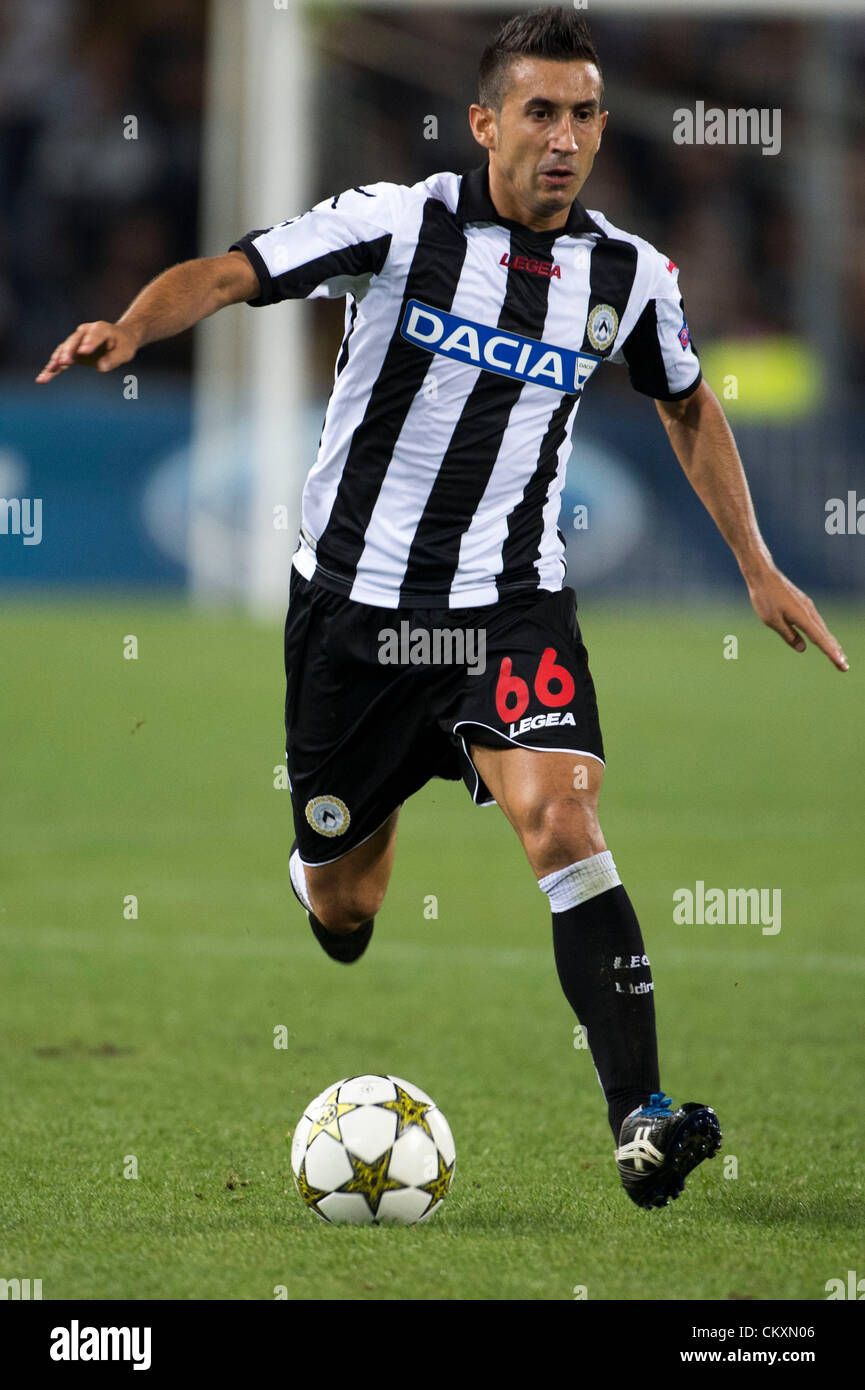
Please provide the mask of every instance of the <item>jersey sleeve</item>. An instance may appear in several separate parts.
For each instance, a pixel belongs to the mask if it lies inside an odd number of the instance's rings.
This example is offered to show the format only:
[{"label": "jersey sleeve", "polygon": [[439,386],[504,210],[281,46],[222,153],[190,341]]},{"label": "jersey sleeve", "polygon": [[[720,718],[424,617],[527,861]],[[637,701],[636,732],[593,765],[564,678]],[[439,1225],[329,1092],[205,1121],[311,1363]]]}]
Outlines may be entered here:
[{"label": "jersey sleeve", "polygon": [[240,250],[247,256],[259,280],[260,295],[246,302],[252,307],[262,307],[288,299],[334,298],[359,293],[373,275],[380,274],[387,260],[394,229],[396,185],[379,184],[354,188],[323,200],[308,211],[267,229],[250,231],[230,246],[229,250]]},{"label": "jersey sleeve", "polygon": [[627,363],[632,386],[638,391],[662,401],[673,401],[685,398],[696,390],[702,378],[701,366],[691,338],[678,281],[678,267],[653,247],[649,251],[652,259],[647,300],[633,328],[611,360]]}]

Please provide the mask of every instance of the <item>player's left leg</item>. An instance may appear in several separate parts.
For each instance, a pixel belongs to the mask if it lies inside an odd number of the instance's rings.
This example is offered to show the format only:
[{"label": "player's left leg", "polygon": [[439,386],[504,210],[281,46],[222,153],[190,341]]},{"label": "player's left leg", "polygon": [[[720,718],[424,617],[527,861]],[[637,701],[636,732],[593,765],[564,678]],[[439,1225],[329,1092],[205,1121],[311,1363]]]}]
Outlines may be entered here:
[{"label": "player's left leg", "polygon": [[471,745],[471,758],[480,776],[518,834],[542,891],[550,898],[555,958],[562,989],[583,1027],[608,1107],[608,1118],[618,1146],[616,1156],[622,1182],[634,1201],[643,1206],[663,1205],[681,1191],[686,1174],[720,1145],[720,1134],[714,1112],[702,1105],[687,1105],[674,1112],[660,1090],[652,976],[636,914],[621,881],[598,822],[598,801],[604,765],[592,756],[517,747],[495,748]]},{"label": "player's left leg", "polygon": [[608,1106],[608,1118],[616,1139],[625,1116],[660,1090],[652,977],[637,918],[608,849],[598,821],[598,800],[604,769],[599,759],[583,755],[514,747],[502,749],[471,745],[472,762],[519,837],[542,891],[548,896],[552,910],[555,959],[562,988],[583,1027]]},{"label": "player's left leg", "polygon": [[472,760],[497,803],[518,834],[535,875],[539,880],[574,863],[604,852],[607,848],[598,820],[598,804],[604,769],[602,761],[586,754],[535,750],[515,746],[500,749],[471,744]]}]

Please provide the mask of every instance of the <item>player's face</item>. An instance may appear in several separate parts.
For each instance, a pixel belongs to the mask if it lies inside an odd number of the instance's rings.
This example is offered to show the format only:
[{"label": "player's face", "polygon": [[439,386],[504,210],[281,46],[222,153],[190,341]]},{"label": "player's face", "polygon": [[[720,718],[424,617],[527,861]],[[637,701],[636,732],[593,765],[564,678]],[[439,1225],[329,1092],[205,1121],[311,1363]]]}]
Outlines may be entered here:
[{"label": "player's face", "polygon": [[564,225],[572,202],[591,171],[608,114],[600,109],[601,77],[595,64],[583,60],[570,62],[520,57],[509,67],[509,84],[498,119],[488,108],[472,106],[470,116],[475,138],[490,151],[490,191],[499,214],[541,229]]}]

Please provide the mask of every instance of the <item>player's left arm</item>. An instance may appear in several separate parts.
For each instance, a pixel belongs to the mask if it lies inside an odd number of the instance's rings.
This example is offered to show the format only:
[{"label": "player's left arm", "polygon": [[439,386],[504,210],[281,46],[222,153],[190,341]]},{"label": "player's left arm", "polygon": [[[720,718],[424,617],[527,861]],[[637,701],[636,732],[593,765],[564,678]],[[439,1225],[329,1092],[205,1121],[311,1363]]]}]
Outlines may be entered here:
[{"label": "player's left arm", "polygon": [[848,662],[836,638],[830,633],[810,598],[777,569],[758,527],[751,496],[735,440],[720,403],[704,380],[687,398],[672,401],[656,399],[656,407],[667,432],[672,447],[688,479],[736,557],[757,615],[796,651],[806,650],[805,636],[820,648],[841,672],[848,670]]}]

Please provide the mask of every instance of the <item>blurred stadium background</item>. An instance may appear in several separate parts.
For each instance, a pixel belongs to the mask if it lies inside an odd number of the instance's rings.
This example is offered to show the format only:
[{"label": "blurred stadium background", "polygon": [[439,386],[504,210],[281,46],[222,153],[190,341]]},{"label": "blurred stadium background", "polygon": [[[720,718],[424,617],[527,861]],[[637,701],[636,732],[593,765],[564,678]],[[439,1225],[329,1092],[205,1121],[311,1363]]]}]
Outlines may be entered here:
[{"label": "blurred stadium background", "polygon": [[[223,0],[155,0],[138,7],[99,0],[1,0],[0,13],[0,496],[43,498],[43,540],[38,546],[3,537],[0,574],[6,588],[140,588],[234,601],[275,613],[284,603],[299,491],[314,454],[342,327],[343,303],[296,304],[256,315],[238,307],[176,339],[149,347],[131,366],[135,383],[78,370],[43,388],[32,381],[51,350],[80,320],[117,317],[148,278],[179,259],[219,253],[248,228],[278,221],[347,186],[382,179],[411,183],[440,168],[465,169],[482,162],[465,121],[480,47],[496,22],[515,8],[496,4],[342,4]],[[825,504],[861,481],[865,370],[865,23],[850,5],[624,3],[592,4],[590,18],[606,71],[609,131],[582,201],[650,239],[679,263],[689,323],[709,381],[724,400],[742,451],[763,528],[778,563],[810,592],[860,593],[865,583],[865,547],[858,536],[827,536]],[[581,594],[702,596],[740,583],[735,565],[681,476],[650,403],[632,393],[624,368],[603,371],[581,408],[561,525],[569,540],[570,578]],[[673,111],[696,102],[782,109],[782,153],[767,157],[755,146],[675,145]],[[578,502],[589,506],[588,531],[569,524]],[[287,529],[274,529],[273,507],[286,507]]]}]

